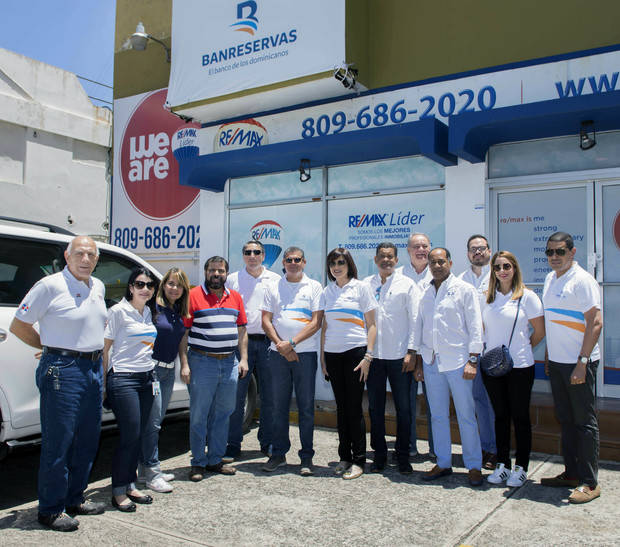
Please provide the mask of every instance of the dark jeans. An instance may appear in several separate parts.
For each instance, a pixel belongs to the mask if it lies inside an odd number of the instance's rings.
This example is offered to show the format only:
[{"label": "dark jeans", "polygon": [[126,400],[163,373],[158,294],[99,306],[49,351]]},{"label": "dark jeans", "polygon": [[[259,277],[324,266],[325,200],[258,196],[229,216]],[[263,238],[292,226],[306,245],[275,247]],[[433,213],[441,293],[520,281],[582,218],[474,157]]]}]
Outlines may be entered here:
[{"label": "dark jeans", "polygon": [[584,384],[571,385],[570,377],[575,365],[549,361],[549,374],[552,392],[555,406],[556,416],[561,425],[562,435],[562,450],[565,466],[565,471],[568,478],[578,479],[581,483],[594,488],[597,484],[599,448],[599,431],[596,410],[596,399],[595,390],[597,369],[599,361],[588,362]]},{"label": "dark jeans", "polygon": [[397,431],[395,449],[399,463],[408,462],[411,424],[410,405],[410,387],[412,379],[412,372],[402,373],[403,359],[389,360],[375,358],[370,367],[367,383],[370,419],[371,423],[371,446],[375,452],[374,462],[381,465],[385,464],[387,457],[387,446],[385,438],[385,420],[386,380],[389,380],[397,417]]},{"label": "dark jeans", "polygon": [[92,465],[98,449],[102,407],[102,374],[101,359],[95,362],[85,359],[59,356],[47,353],[42,356],[35,374],[36,384],[40,392],[41,447],[38,486],[39,512],[47,516],[63,512],[67,506],[80,505],[84,500],[83,493],[87,486]]},{"label": "dark jeans", "polygon": [[507,468],[511,467],[510,451],[511,431],[511,420],[514,425],[516,445],[515,464],[521,466],[527,472],[530,458],[532,439],[532,432],[530,418],[530,402],[535,373],[535,366],[531,366],[524,368],[513,368],[507,375],[500,377],[492,377],[482,373],[484,384],[493,406],[495,417],[495,431],[497,450],[497,462],[504,464]]},{"label": "dark jeans", "polygon": [[271,372],[267,364],[267,355],[270,342],[266,335],[263,339],[249,338],[248,343],[248,362],[249,370],[245,377],[238,380],[236,398],[236,408],[230,417],[229,424],[227,455],[235,457],[239,455],[243,438],[243,423],[245,408],[245,402],[251,377],[255,369],[257,374],[260,398],[260,417],[258,435],[261,450],[266,452],[272,443],[273,417],[273,405]]},{"label": "dark jeans", "polygon": [[272,451],[273,456],[284,456],[290,448],[289,429],[289,413],[293,387],[294,385],[298,411],[299,433],[301,445],[299,456],[302,460],[313,457],[314,407],[315,386],[317,366],[317,352],[304,352],[298,353],[299,361],[289,362],[276,351],[269,350],[268,361],[272,374],[273,384],[272,389],[274,405],[274,413]]},{"label": "dark jeans", "polygon": [[366,346],[354,348],[340,353],[324,352],[326,366],[337,405],[337,419],[339,442],[338,453],[341,461],[352,462],[364,468],[366,457],[366,433],[362,407],[362,401],[364,390],[364,382],[360,380],[360,371],[353,372],[366,353]]},{"label": "dark jeans", "polygon": [[147,427],[154,400],[152,389],[153,372],[122,372],[108,371],[106,382],[107,398],[114,413],[117,421],[119,432],[119,440],[114,453],[112,464],[112,486],[114,495],[121,495],[132,488],[136,480],[136,470],[141,447],[141,438]]}]

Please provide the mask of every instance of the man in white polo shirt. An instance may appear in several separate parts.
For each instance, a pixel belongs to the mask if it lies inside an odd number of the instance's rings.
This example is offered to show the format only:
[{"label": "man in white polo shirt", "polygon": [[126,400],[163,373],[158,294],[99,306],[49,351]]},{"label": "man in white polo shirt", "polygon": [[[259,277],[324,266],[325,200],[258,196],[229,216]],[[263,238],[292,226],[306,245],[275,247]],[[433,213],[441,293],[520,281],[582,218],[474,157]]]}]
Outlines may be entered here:
[{"label": "man in white polo shirt", "polygon": [[394,457],[400,473],[405,474],[413,473],[409,460],[409,450],[411,425],[410,402],[410,391],[415,359],[413,348],[412,332],[418,305],[419,293],[415,284],[412,280],[396,272],[395,267],[398,261],[396,245],[389,242],[381,242],[376,249],[375,263],[378,273],[363,280],[369,285],[379,305],[376,313],[377,337],[373,361],[369,371],[367,382],[368,398],[371,427],[371,446],[374,451],[374,457],[370,472],[381,472],[385,468],[387,457],[387,446],[385,438],[385,418],[386,386],[389,379],[397,420],[397,431]]},{"label": "man in white polo shirt", "polygon": [[574,260],[576,251],[572,237],[564,232],[557,232],[550,236],[547,242],[546,254],[552,271],[546,276],[543,293],[547,350],[545,367],[550,380],[557,418],[561,425],[562,433],[562,453],[566,469],[559,476],[540,479],[542,485],[575,488],[568,498],[570,503],[586,503],[600,496],[600,486],[598,482],[599,431],[596,410],[596,378],[600,355],[597,342],[603,325],[600,303],[600,291],[597,281]]},{"label": "man in white polo shirt", "polygon": [[258,438],[262,452],[268,456],[272,440],[273,405],[272,386],[267,359],[269,341],[261,325],[262,313],[259,307],[263,304],[265,288],[270,284],[276,283],[280,280],[280,276],[264,267],[263,263],[265,256],[264,247],[260,241],[252,240],[244,244],[242,251],[245,268],[230,274],[226,282],[227,287],[238,292],[242,297],[248,322],[246,327],[248,335],[248,374],[238,381],[236,407],[230,418],[227,450],[222,462],[230,463],[239,456],[243,437],[243,423],[246,397],[250,380],[255,368],[258,378],[260,397],[260,417]]},{"label": "man in white polo shirt", "polygon": [[[38,486],[39,508],[38,519],[41,524],[57,531],[72,531],[78,528],[78,521],[69,515],[88,515],[104,513],[104,504],[85,501],[84,496],[93,462],[98,449],[102,403],[102,376],[101,355],[107,312],[104,299],[105,289],[101,281],[91,276],[99,257],[97,246],[91,238],[79,235],[71,241],[64,254],[67,265],[63,271],[44,278],[37,282],[24,298],[10,327],[10,331],[28,345],[44,350],[35,375],[40,394],[41,434],[42,438]],[[40,334],[32,325],[38,321]]]},{"label": "man in white polo shirt", "polygon": [[265,292],[262,308],[262,327],[271,341],[268,361],[273,386],[274,408],[272,454],[263,467],[264,471],[271,472],[286,464],[286,454],[290,448],[289,427],[289,415],[292,390],[294,386],[299,418],[301,476],[313,475],[312,458],[314,454],[313,444],[315,380],[317,367],[317,352],[319,348],[319,338],[317,333],[322,323],[323,311],[318,310],[322,285],[304,274],[306,262],[303,250],[293,245],[284,251],[283,265],[286,275],[276,284],[270,285]]},{"label": "man in white polo shirt", "polygon": [[423,357],[423,371],[416,367],[416,377],[426,382],[428,398],[431,406],[434,445],[438,463],[421,478],[428,481],[452,474],[452,461],[450,423],[450,395],[452,397],[457,415],[465,467],[469,470],[468,477],[470,485],[479,487],[482,483],[481,469],[482,455],[473,397],[473,380],[476,375],[478,358],[483,346],[482,337],[482,320],[478,298],[474,288],[451,273],[452,261],[448,250],[437,246],[429,255],[429,266],[434,279],[422,295],[414,331],[414,348]]}]

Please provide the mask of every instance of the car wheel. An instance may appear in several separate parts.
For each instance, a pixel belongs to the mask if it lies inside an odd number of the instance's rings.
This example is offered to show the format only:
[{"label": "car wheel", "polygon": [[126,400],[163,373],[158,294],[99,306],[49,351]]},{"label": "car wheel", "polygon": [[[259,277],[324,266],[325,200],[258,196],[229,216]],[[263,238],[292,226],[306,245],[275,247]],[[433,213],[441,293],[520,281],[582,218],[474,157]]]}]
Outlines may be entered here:
[{"label": "car wheel", "polygon": [[256,376],[252,373],[248,386],[248,391],[245,402],[243,424],[243,432],[246,433],[250,430],[257,404],[257,385]]}]

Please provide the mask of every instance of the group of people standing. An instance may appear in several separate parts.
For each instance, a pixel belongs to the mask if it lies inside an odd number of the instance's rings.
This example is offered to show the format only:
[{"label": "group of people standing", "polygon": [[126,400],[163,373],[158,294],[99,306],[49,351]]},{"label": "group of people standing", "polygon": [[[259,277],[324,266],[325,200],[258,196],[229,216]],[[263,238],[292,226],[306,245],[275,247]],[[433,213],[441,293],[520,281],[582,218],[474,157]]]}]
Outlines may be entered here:
[{"label": "group of people standing", "polygon": [[[42,450],[39,477],[39,522],[55,530],[70,531],[79,527],[75,515],[101,514],[105,505],[85,500],[84,493],[98,444],[102,403],[113,409],[120,432],[112,466],[112,506],[123,512],[136,512],[136,504],[150,504],[154,499],[136,488],[139,481],[155,492],[171,492],[174,475],[161,471],[158,454],[158,433],[171,396],[177,359],[190,396],[190,480],[199,482],[206,473],[235,474],[233,463],[241,454],[244,405],[251,373],[257,373],[261,399],[259,441],[267,460],[261,468],[270,473],[285,465],[290,447],[289,414],[294,387],[299,421],[301,476],[312,475],[315,384],[318,365],[332,386],[336,402],[339,445],[335,473],[350,481],[366,472],[366,431],[362,402],[366,385],[370,420],[371,472],[382,472],[389,462],[403,474],[412,473],[409,457],[417,455],[416,414],[418,386],[422,384],[429,421],[429,447],[436,464],[421,477],[428,482],[451,474],[450,399],[454,401],[469,484],[481,486],[483,466],[493,470],[486,480],[518,488],[526,481],[531,448],[530,397],[534,380],[533,348],[546,336],[547,342],[546,366],[561,427],[565,472],[540,481],[543,485],[574,488],[568,501],[580,504],[598,498],[598,426],[595,409],[595,382],[599,356],[597,342],[602,326],[598,283],[574,261],[575,249],[571,235],[559,231],[548,239],[546,252],[551,270],[544,284],[543,301],[524,285],[517,258],[507,250],[492,254],[486,237],[474,234],[466,243],[470,267],[458,277],[453,274],[450,252],[420,233],[408,237],[408,263],[398,268],[398,249],[391,241],[378,244],[374,261],[378,272],[360,281],[352,255],[344,248],[333,249],[326,258],[327,287],[306,276],[304,250],[293,245],[283,252],[283,277],[263,267],[264,249],[260,241],[248,241],[242,248],[244,268],[229,275],[228,261],[217,255],[205,261],[205,283],[191,289],[186,275],[176,267],[167,272],[160,283],[146,268],[132,271],[123,300],[106,312],[103,283],[91,276],[99,257],[96,243],[85,235],[74,238],[65,252],[66,269],[37,282],[22,301],[10,330],[29,345],[43,350],[35,378],[41,393]],[[505,376],[491,377],[479,370],[480,354],[501,344],[508,347],[515,366]],[[397,432],[394,452],[389,460],[385,432],[386,385],[389,381],[396,413]],[[515,430],[516,450],[514,466],[510,456],[511,423]],[[40,334],[32,326],[38,321]]]}]

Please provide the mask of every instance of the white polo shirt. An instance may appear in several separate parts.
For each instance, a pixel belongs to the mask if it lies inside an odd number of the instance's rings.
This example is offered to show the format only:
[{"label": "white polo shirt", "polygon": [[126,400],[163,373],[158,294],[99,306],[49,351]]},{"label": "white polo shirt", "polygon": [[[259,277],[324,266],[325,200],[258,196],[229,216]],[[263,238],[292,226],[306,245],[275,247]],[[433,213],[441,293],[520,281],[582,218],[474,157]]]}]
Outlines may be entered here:
[{"label": "white polo shirt", "polygon": [[421,273],[417,273],[415,269],[410,262],[399,268],[397,268],[396,273],[399,273],[413,280],[420,292],[423,292],[433,279],[428,264]]},{"label": "white polo shirt", "polygon": [[15,315],[16,318],[30,324],[39,323],[40,336],[42,345],[83,352],[88,352],[103,349],[103,336],[107,312],[104,298],[106,289],[99,279],[91,277],[88,285],[74,277],[66,266],[62,271],[46,277],[38,281],[25,296]]},{"label": "white polo shirt", "polygon": [[437,292],[432,282],[427,288],[422,296],[414,330],[414,349],[422,355],[424,361],[429,364],[436,364],[440,373],[464,367],[471,353],[481,353],[483,348],[482,333],[482,321],[478,296],[475,289],[471,285],[450,273]]},{"label": "white polo shirt", "polygon": [[262,273],[256,278],[249,274],[245,268],[239,271],[231,273],[228,277],[226,283],[227,287],[239,293],[242,297],[247,318],[247,324],[246,326],[248,334],[265,334],[261,324],[262,314],[260,308],[264,300],[264,293],[265,287],[269,284],[277,283],[281,278],[281,276],[263,267]]},{"label": "white polo shirt", "polygon": [[486,293],[488,289],[490,277],[490,263],[481,268],[481,276],[476,276],[471,266],[461,273],[458,277],[471,285],[477,290],[479,298],[479,302],[481,309],[486,300]]},{"label": "white polo shirt", "polygon": [[[600,309],[600,291],[597,281],[574,260],[571,268],[558,278],[554,271],[550,272],[546,277],[543,290],[543,298],[547,347],[549,359],[556,362],[574,365],[578,359],[583,341],[585,330],[585,313],[594,307]],[[600,351],[597,343],[590,354],[590,360],[600,360]]]},{"label": "white polo shirt", "polygon": [[497,290],[495,299],[490,305],[485,302],[482,312],[484,331],[484,338],[487,350],[503,345],[508,346],[512,329],[518,308],[519,314],[509,348],[515,368],[525,368],[534,364],[534,358],[530,340],[529,320],[543,316],[543,306],[537,295],[529,289],[525,288],[520,307],[517,300],[512,299],[513,291],[505,295]]},{"label": "white polo shirt", "polygon": [[361,347],[367,345],[367,334],[364,314],[378,308],[378,304],[372,293],[369,285],[357,279],[352,279],[342,287],[339,287],[336,282],[330,282],[323,291],[320,298],[319,309],[325,311],[325,318],[326,326],[324,344],[324,351],[337,353],[344,352],[357,347]]},{"label": "white polo shirt", "polygon": [[154,362],[152,358],[153,347],[157,334],[156,328],[152,322],[151,311],[146,305],[142,314],[124,298],[119,303],[110,308],[104,335],[105,339],[114,341],[112,347],[109,362],[109,370],[114,369],[115,372],[145,372],[154,369]]},{"label": "white polo shirt", "polygon": [[[268,285],[264,292],[264,299],[261,309],[272,313],[272,323],[281,340],[289,340],[302,330],[305,325],[310,322],[313,312],[319,311],[319,304],[322,287],[320,283],[303,274],[301,281],[295,283],[287,281],[283,276],[278,283]],[[309,338],[299,343],[295,348],[296,353],[319,351],[319,332]],[[271,342],[270,348],[276,352],[275,344]]]},{"label": "white polo shirt", "polygon": [[375,358],[391,360],[402,359],[406,354],[408,349],[413,349],[413,340],[412,335],[419,302],[419,292],[414,282],[396,271],[387,278],[385,283],[381,285],[381,278],[378,273],[363,280],[370,286],[371,293],[378,302],[379,306],[376,313],[377,339],[374,354]]}]

